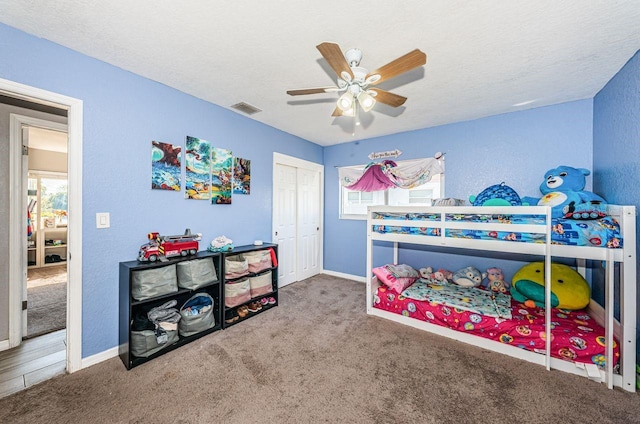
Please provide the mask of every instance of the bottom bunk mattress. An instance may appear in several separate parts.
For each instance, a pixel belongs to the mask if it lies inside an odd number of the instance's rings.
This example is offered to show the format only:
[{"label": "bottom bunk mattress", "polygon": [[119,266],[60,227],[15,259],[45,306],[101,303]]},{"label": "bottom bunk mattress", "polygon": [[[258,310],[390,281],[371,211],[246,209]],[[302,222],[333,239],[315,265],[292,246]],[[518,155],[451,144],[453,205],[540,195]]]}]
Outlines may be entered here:
[{"label": "bottom bunk mattress", "polygon": [[[385,286],[379,286],[372,305],[376,308],[481,337],[543,354],[546,348],[545,317],[545,309],[537,307],[531,308],[511,299],[511,311],[512,319],[503,319],[480,314],[437,303],[415,300],[398,294]],[[584,311],[571,311],[553,308],[551,317],[552,329],[551,357],[581,363],[593,363],[602,369],[605,365],[605,330]],[[617,363],[620,355],[618,344],[614,339],[614,367]]]}]

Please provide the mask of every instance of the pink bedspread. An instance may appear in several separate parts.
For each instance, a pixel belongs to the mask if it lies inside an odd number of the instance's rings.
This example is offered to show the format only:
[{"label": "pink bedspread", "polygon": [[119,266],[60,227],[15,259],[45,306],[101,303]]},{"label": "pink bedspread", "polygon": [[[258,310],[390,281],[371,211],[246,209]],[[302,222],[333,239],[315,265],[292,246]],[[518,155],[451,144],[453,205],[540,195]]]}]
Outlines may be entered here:
[{"label": "pink bedspread", "polygon": [[[491,317],[438,304],[406,298],[381,285],[374,300],[373,307],[417,319],[532,351],[545,352],[545,310],[541,308],[530,308],[513,300],[511,302],[513,319],[507,320]],[[570,311],[558,309],[551,309],[552,335],[551,356],[557,358],[580,363],[593,363],[601,367],[605,366],[605,330],[583,311]],[[617,341],[614,341],[614,366],[618,361],[620,353]]]}]

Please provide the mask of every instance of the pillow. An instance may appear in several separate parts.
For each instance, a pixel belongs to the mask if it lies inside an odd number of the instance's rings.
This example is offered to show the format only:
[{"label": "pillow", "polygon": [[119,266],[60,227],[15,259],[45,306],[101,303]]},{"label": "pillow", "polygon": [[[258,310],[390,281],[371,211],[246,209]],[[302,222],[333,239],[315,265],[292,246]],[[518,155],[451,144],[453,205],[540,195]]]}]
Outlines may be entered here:
[{"label": "pillow", "polygon": [[419,277],[419,273],[411,267],[407,265],[387,265],[375,268],[372,270],[375,276],[385,285],[399,294],[414,283]]}]

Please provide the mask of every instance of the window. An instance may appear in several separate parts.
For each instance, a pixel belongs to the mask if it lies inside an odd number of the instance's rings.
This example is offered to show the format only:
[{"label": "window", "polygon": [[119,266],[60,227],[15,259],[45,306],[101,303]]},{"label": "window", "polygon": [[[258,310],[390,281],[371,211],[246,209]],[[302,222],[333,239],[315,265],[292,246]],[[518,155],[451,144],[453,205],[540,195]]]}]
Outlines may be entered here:
[{"label": "window", "polygon": [[[341,185],[339,186],[340,198],[340,219],[366,219],[368,206],[380,205],[401,206],[431,206],[433,199],[444,197],[444,174],[438,174],[433,176],[429,182],[411,189],[393,188],[386,190],[371,192],[350,191]],[[364,165],[349,167],[348,168],[363,170]]]}]

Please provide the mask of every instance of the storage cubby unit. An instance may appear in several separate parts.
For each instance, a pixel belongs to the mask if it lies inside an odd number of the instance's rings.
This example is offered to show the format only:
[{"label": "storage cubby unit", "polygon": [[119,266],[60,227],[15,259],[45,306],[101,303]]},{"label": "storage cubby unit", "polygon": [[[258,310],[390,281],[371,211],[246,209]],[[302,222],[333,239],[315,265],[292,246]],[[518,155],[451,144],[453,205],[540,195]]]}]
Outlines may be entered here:
[{"label": "storage cubby unit", "polygon": [[[278,305],[278,289],[277,244],[266,243],[258,246],[254,245],[239,246],[230,251],[224,253],[224,286],[223,290],[225,302],[224,309],[223,326],[227,328],[242,322]],[[273,252],[274,262],[272,259],[271,252]],[[246,265],[246,272],[243,270]]]},{"label": "storage cubby unit", "polygon": [[[203,336],[222,329],[223,323],[222,315],[224,307],[222,284],[223,278],[222,254],[210,252],[199,252],[195,255],[153,263],[135,261],[121,262],[119,266],[119,355],[127,370],[140,365]],[[192,319],[198,314],[180,313],[182,323],[189,322],[190,328],[186,331],[179,321],[176,325],[176,329],[157,332],[144,319],[152,308],[159,307],[175,299],[176,305],[171,307],[179,311],[195,295],[198,300],[211,298],[213,305],[202,314],[203,322],[194,324]],[[172,284],[165,285],[168,277],[185,286],[185,281],[192,281],[189,271],[194,264],[189,261],[210,261],[210,263],[197,263],[197,268],[210,269],[212,264],[216,279],[203,284],[194,289],[177,287],[174,291]],[[165,286],[172,290],[168,292]],[[212,318],[208,315],[211,310]]]}]

